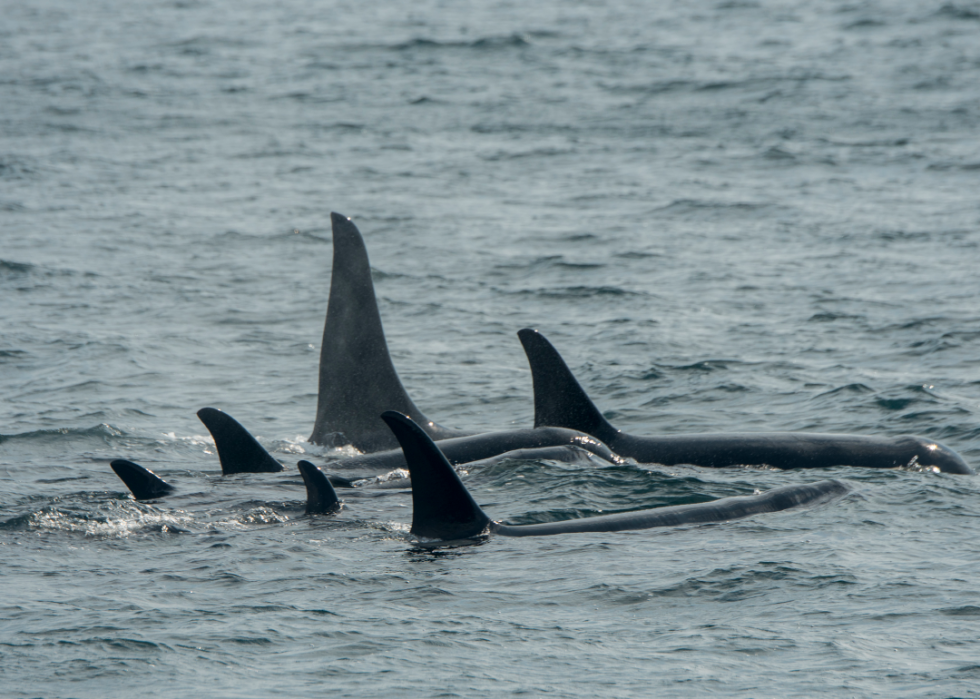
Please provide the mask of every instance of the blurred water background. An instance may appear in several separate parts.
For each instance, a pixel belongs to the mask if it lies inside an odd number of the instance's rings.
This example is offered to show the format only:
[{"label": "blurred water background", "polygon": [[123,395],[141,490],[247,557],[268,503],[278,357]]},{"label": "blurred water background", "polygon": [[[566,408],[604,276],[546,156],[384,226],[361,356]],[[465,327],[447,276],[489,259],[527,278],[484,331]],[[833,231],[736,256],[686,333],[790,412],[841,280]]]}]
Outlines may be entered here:
[{"label": "blurred water background", "polygon": [[[980,697],[980,487],[976,478],[907,470],[791,472],[519,462],[471,472],[465,481],[492,518],[528,522],[702,500],[828,477],[845,478],[855,491],[841,502],[811,510],[673,530],[509,540],[433,553],[415,549],[406,533],[412,510],[408,493],[350,494],[339,517],[306,519],[299,473],[221,477],[214,447],[194,413],[206,405],[230,411],[288,466],[305,457],[321,463],[344,454],[309,444],[331,260],[330,211],[350,215],[365,236],[392,357],[411,396],[433,420],[470,431],[532,424],[531,376],[514,332],[531,325],[549,336],[610,420],[633,434],[798,430],[934,437],[980,468],[980,137],[980,3],[919,0],[456,2],[425,0],[408,5],[331,2],[41,0],[3,3],[0,30],[0,691],[4,697],[298,697],[483,696]],[[120,456],[144,464],[180,487],[177,498],[136,504],[107,464]]]}]

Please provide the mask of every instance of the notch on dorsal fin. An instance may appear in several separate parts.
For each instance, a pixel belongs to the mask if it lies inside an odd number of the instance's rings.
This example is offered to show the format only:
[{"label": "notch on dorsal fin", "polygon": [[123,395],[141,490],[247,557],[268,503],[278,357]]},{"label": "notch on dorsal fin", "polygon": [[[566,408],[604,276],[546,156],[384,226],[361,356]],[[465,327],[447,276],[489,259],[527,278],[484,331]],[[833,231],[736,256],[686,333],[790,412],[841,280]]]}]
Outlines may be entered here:
[{"label": "notch on dorsal fin", "polygon": [[320,355],[317,415],[310,442],[331,447],[349,443],[364,453],[397,448],[397,442],[378,416],[387,409],[412,416],[435,440],[467,434],[442,427],[428,420],[414,404],[405,390],[391,361],[376,300],[366,248],[358,229],[346,216],[332,212],[333,262],[330,293]]},{"label": "notch on dorsal fin", "polygon": [[118,459],[113,461],[109,464],[115,472],[129,489],[136,500],[148,500],[162,497],[173,492],[175,488],[163,480],[151,471],[140,465],[127,460]]},{"label": "notch on dorsal fin", "polygon": [[301,460],[297,465],[306,485],[307,497],[306,514],[331,514],[341,510],[341,503],[334,489],[325,474],[316,466],[309,461]]},{"label": "notch on dorsal fin", "polygon": [[537,330],[526,328],[519,331],[518,335],[527,356],[532,373],[535,415],[535,427],[552,426],[577,430],[592,435],[605,442],[609,443],[619,431],[607,421],[583,389],[553,345]]},{"label": "notch on dorsal fin", "polygon": [[207,407],[198,411],[197,415],[208,429],[214,439],[222,469],[222,476],[242,473],[280,472],[284,470],[282,464],[273,458],[244,427],[228,414],[214,408]]},{"label": "notch on dorsal fin", "polygon": [[449,540],[474,538],[485,534],[491,521],[476,503],[460,480],[456,472],[429,436],[408,417],[393,411],[387,411],[380,416],[388,425],[402,447],[411,476],[413,500],[413,521],[411,531],[415,536],[432,539]]}]

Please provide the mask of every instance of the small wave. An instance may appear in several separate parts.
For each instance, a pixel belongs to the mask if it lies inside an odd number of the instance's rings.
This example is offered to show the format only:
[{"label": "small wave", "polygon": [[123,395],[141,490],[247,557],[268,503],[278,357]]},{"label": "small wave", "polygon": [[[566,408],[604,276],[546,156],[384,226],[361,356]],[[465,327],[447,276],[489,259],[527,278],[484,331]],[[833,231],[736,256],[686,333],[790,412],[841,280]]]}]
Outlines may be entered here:
[{"label": "small wave", "polygon": [[482,37],[471,41],[442,41],[424,38],[417,38],[391,46],[391,50],[400,51],[425,50],[457,50],[461,49],[483,51],[492,51],[526,47],[530,45],[528,35],[520,33],[515,33],[507,35]]},{"label": "small wave", "polygon": [[943,608],[938,611],[946,616],[967,617],[980,617],[980,606],[972,605],[963,605],[965,606]]},{"label": "small wave", "polygon": [[508,161],[519,160],[527,158],[550,157],[565,155],[569,155],[575,152],[574,150],[569,148],[541,147],[518,151],[496,151],[493,153],[479,156],[483,160],[489,162]]},{"label": "small wave", "polygon": [[721,217],[729,218],[735,214],[755,217],[758,212],[772,208],[771,204],[763,202],[739,201],[730,202],[690,199],[677,199],[666,205],[650,210],[651,215],[661,215],[716,218]]},{"label": "small wave", "polygon": [[70,269],[63,269],[47,267],[34,264],[0,259],[0,281],[7,279],[19,280],[25,277],[36,277],[40,279],[73,278],[80,276],[87,278],[100,277],[96,272],[80,272]]},{"label": "small wave", "polygon": [[0,178],[13,179],[25,179],[37,173],[37,167],[24,160],[19,158],[13,158],[9,157],[0,157]]},{"label": "small wave", "polygon": [[957,20],[980,20],[980,10],[955,3],[948,3],[943,5],[940,9],[936,11],[935,16],[941,18]]},{"label": "small wave", "polygon": [[923,231],[885,230],[887,231],[879,231],[874,234],[876,238],[886,241],[927,241],[931,240],[933,235],[931,232]]},{"label": "small wave", "polygon": [[645,293],[612,286],[586,286],[578,285],[576,286],[550,288],[515,290],[498,290],[506,294],[553,299],[585,299],[594,297],[615,296],[644,296]]},{"label": "small wave", "polygon": [[875,393],[874,389],[862,383],[853,383],[837,387],[819,394],[817,397],[824,397],[843,393],[858,394],[862,394]]},{"label": "small wave", "polygon": [[192,516],[178,512],[161,512],[150,506],[132,501],[115,501],[101,504],[93,508],[80,497],[74,497],[74,502],[69,502],[67,498],[59,498],[60,502],[10,519],[0,525],[1,529],[47,532],[61,532],[74,533],[97,538],[125,538],[133,535],[147,533],[189,533],[185,527],[193,521]]},{"label": "small wave", "polygon": [[7,350],[0,349],[0,360],[7,359],[21,359],[29,355],[28,351],[23,350],[13,349]]},{"label": "small wave", "polygon": [[959,170],[969,172],[980,170],[980,162],[974,162],[969,162],[962,163],[952,162],[942,162],[930,164],[926,169],[936,171]]},{"label": "small wave", "polygon": [[360,479],[352,482],[352,487],[377,486],[387,484],[394,484],[400,481],[404,481],[411,476],[408,470],[399,468],[372,478]]},{"label": "small wave", "polygon": [[63,441],[66,437],[72,439],[94,437],[102,439],[124,437],[128,435],[125,431],[108,424],[103,423],[89,428],[62,428],[33,431],[8,435],[0,434],[0,444],[16,441],[35,441],[39,444],[50,444]]},{"label": "small wave", "polygon": [[674,366],[668,367],[673,370],[689,372],[708,373],[716,371],[728,371],[730,363],[739,364],[742,362],[733,362],[730,360],[704,360],[691,364]]},{"label": "small wave", "polygon": [[307,448],[312,446],[303,435],[297,435],[291,439],[274,440],[267,445],[268,450],[280,453],[299,455],[305,455],[307,452]]},{"label": "small wave", "polygon": [[844,25],[844,30],[863,30],[879,28],[886,26],[885,22],[881,20],[869,17],[864,17]]},{"label": "small wave", "polygon": [[808,318],[807,322],[832,322],[840,320],[864,320],[865,316],[844,313],[826,312],[819,312]]},{"label": "small wave", "polygon": [[35,269],[35,265],[27,263],[22,263],[0,259],[0,276],[24,275],[29,273]]},{"label": "small wave", "polygon": [[216,522],[215,525],[222,526],[229,528],[239,529],[258,524],[275,524],[284,523],[290,521],[290,517],[280,512],[266,504],[260,504],[257,506],[249,509],[231,519],[224,520],[220,522]]}]

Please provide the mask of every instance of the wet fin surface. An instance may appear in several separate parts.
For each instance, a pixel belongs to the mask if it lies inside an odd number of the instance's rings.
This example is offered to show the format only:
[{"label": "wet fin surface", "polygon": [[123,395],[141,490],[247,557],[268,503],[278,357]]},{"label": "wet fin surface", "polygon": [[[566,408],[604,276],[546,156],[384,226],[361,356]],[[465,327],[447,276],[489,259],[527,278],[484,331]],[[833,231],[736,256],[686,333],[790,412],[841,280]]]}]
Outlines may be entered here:
[{"label": "wet fin surface", "polygon": [[327,446],[352,445],[364,453],[399,447],[398,443],[379,417],[382,412],[392,410],[411,416],[436,440],[467,434],[444,428],[428,420],[414,404],[404,388],[392,363],[385,338],[373,285],[367,252],[360,232],[348,218],[332,212],[333,260],[330,293],[320,355],[317,414],[310,442]]},{"label": "wet fin surface", "polygon": [[127,460],[118,459],[112,461],[110,465],[117,475],[126,484],[136,500],[149,500],[159,498],[174,492],[175,488],[166,482],[151,471],[140,465]]},{"label": "wet fin surface", "polygon": [[491,521],[477,504],[460,480],[456,472],[429,436],[407,416],[387,410],[382,416],[402,447],[412,482],[413,511],[412,534],[419,537],[444,541],[474,538],[484,535]]},{"label": "wet fin surface", "polygon": [[308,461],[302,460],[297,465],[306,486],[307,496],[306,514],[332,514],[338,512],[341,508],[341,503],[335,491],[327,477],[318,467]]},{"label": "wet fin surface", "polygon": [[535,427],[552,426],[573,429],[593,435],[606,443],[619,432],[606,420],[576,379],[561,356],[550,342],[537,330],[526,328],[519,331],[518,335],[527,356],[532,373],[535,415]]},{"label": "wet fin surface", "polygon": [[223,475],[242,473],[280,472],[284,470],[282,464],[273,458],[244,427],[228,414],[214,408],[206,407],[196,413],[212,435],[220,459]]}]

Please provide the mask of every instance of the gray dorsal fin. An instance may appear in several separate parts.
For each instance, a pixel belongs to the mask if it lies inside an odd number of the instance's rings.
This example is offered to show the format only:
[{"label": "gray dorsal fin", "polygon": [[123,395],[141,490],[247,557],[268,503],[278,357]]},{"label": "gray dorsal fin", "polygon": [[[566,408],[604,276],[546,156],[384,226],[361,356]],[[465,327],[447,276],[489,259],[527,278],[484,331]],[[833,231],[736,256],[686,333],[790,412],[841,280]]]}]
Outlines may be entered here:
[{"label": "gray dorsal fin", "polygon": [[173,492],[175,488],[146,468],[128,460],[119,459],[111,461],[110,465],[115,472],[129,489],[137,500],[147,500],[159,498]]},{"label": "gray dorsal fin", "polygon": [[535,415],[535,427],[552,426],[577,430],[589,434],[607,443],[619,431],[607,421],[583,389],[553,345],[537,330],[526,328],[519,331],[518,335],[527,356],[532,373]]},{"label": "gray dorsal fin", "polygon": [[387,411],[381,416],[401,445],[411,477],[413,500],[413,521],[411,531],[415,536],[433,539],[446,540],[473,538],[485,533],[490,523],[489,519],[476,503],[460,480],[456,472],[429,436],[408,417],[393,411]]},{"label": "gray dorsal fin", "polygon": [[310,442],[331,447],[350,444],[365,453],[399,447],[397,441],[379,418],[382,411],[391,410],[412,416],[435,439],[463,435],[430,422],[413,403],[401,383],[390,357],[375,295],[367,253],[362,237],[355,225],[345,216],[332,212],[333,262],[330,293],[321,349],[317,414]]},{"label": "gray dorsal fin", "polygon": [[297,466],[306,485],[307,499],[306,514],[331,514],[337,512],[341,507],[340,501],[334,489],[325,474],[316,466],[308,461],[303,460],[298,462]]},{"label": "gray dorsal fin", "polygon": [[241,473],[280,472],[284,470],[283,466],[268,453],[244,427],[228,414],[214,408],[207,407],[198,411],[197,415],[208,429],[214,439],[224,476]]}]

